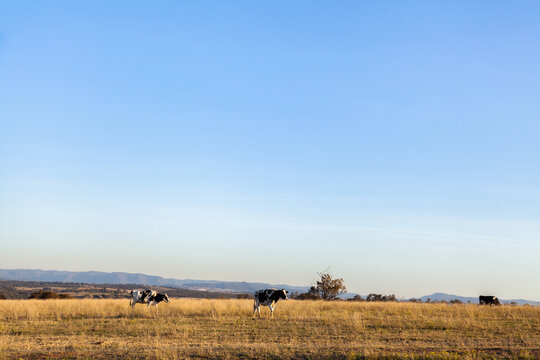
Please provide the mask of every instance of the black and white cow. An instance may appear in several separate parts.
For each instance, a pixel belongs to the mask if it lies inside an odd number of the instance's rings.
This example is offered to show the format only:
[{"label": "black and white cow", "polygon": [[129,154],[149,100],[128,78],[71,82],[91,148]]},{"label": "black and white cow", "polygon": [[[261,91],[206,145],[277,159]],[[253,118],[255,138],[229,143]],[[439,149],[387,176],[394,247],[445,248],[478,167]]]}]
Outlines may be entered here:
[{"label": "black and white cow", "polygon": [[156,291],[147,289],[148,290],[132,290],[131,293],[130,306],[135,307],[135,304],[139,303],[144,304],[148,304],[147,307],[150,307],[151,305],[155,305],[157,309],[157,304],[162,301],[168,302],[169,304],[170,300],[166,294],[161,294]]},{"label": "black and white cow", "polygon": [[479,298],[479,304],[482,305],[501,305],[497,297],[493,296],[484,296],[480,295]]},{"label": "black and white cow", "polygon": [[275,307],[275,305],[278,301],[280,299],[288,300],[287,291],[283,289],[279,290],[275,289],[263,289],[255,292],[254,297],[254,307],[253,316],[254,318],[257,311],[260,318],[260,305],[267,306],[269,307],[271,312],[271,316],[273,316],[273,312]]}]

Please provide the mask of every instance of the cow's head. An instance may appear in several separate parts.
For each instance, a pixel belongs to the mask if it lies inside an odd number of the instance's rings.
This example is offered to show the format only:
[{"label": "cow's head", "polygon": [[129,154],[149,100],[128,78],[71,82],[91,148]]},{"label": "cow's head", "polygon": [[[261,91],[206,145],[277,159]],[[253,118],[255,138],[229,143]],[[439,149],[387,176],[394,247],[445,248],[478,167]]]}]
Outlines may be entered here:
[{"label": "cow's head", "polygon": [[170,303],[170,300],[167,294],[165,294],[163,295],[163,299],[166,303]]},{"label": "cow's head", "polygon": [[284,289],[280,289],[282,290],[278,290],[278,294],[280,299],[288,300],[287,291]]},{"label": "cow's head", "polygon": [[498,299],[498,298],[494,296],[492,302],[494,305],[501,305],[501,304]]}]

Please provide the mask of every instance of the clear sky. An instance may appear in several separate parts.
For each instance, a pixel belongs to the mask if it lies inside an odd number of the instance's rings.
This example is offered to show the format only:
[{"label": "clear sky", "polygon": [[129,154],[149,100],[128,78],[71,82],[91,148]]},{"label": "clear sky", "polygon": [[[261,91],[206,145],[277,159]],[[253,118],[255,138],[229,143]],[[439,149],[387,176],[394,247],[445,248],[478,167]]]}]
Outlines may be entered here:
[{"label": "clear sky", "polygon": [[536,1],[424,1],[340,1],[202,1],[185,2],[13,1],[0,4],[0,268],[27,268],[137,272],[179,278],[255,281],[307,285],[325,268],[344,279],[351,292],[394,293],[405,298],[440,291],[464,295],[492,294],[504,298],[540,299],[540,3]]}]

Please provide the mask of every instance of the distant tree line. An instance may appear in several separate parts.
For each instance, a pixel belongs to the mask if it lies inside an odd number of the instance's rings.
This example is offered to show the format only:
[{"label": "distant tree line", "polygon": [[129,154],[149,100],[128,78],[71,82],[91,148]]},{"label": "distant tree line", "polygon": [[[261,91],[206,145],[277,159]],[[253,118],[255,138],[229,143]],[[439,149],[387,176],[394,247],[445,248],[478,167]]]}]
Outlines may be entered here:
[{"label": "distant tree line", "polygon": [[64,293],[59,294],[53,291],[44,290],[40,290],[30,294],[29,299],[43,299],[41,300],[50,299],[71,299],[73,298],[70,294]]}]

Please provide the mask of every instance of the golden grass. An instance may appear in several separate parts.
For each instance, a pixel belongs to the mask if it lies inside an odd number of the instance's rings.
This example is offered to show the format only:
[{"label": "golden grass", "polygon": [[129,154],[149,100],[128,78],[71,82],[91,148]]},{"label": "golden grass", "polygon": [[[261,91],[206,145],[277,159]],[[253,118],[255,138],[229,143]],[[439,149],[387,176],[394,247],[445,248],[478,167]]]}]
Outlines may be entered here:
[{"label": "golden grass", "polygon": [[531,359],[540,358],[540,307],[530,307],[427,304],[397,303],[369,303],[298,301],[278,302],[274,319],[268,318],[268,308],[261,308],[262,318],[251,319],[252,300],[172,299],[171,304],[160,304],[158,313],[153,309],[147,310],[145,305],[137,305],[135,311],[130,308],[127,300],[0,300],[0,359],[24,358],[37,359],[49,358],[54,359],[85,358],[91,359],[133,358],[171,359],[194,358],[207,359],[222,358],[305,359],[309,358],[350,359],[494,359],[502,358]]}]

